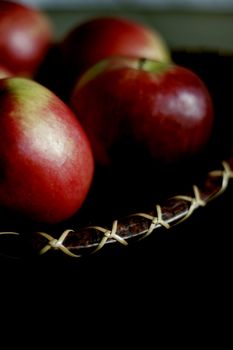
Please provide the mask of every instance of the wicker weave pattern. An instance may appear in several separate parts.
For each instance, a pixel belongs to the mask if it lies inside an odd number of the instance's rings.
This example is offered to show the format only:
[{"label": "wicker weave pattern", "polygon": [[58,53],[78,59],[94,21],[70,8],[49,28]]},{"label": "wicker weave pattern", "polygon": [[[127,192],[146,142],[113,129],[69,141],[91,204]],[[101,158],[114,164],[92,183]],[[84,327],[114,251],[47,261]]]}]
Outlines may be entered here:
[{"label": "wicker weave pattern", "polygon": [[[222,169],[212,171],[207,174],[207,181],[211,180],[211,178],[221,178],[221,185],[216,191],[203,195],[205,188],[200,189],[197,185],[193,185],[193,195],[178,195],[172,198],[174,201],[185,201],[188,205],[187,209],[177,215],[172,216],[166,219],[164,218],[163,207],[162,205],[156,205],[156,215],[152,215],[149,213],[136,213],[129,216],[128,218],[139,217],[147,221],[147,228],[140,231],[138,240],[148,237],[157,228],[162,227],[169,229],[178,224],[188,219],[196,209],[203,207],[210,201],[224,193],[228,186],[230,181],[233,177],[233,172],[230,165],[227,161],[222,161]],[[127,239],[122,237],[121,233],[123,230],[119,220],[114,220],[112,224],[111,228],[107,228],[98,226],[90,226],[85,228],[85,230],[95,230],[100,236],[98,245],[90,253],[96,253],[105,246],[105,244],[112,242],[117,242],[124,246],[128,245]],[[65,230],[58,239],[55,238],[45,233],[41,232],[36,233],[42,236],[49,242],[40,250],[39,254],[41,255],[46,253],[50,250],[59,250],[63,253],[71,257],[79,257],[83,256],[70,251],[76,247],[69,248],[65,246],[65,241],[68,236],[73,233],[77,235],[79,234],[79,230]],[[128,234],[128,239],[133,237],[134,233]]]}]

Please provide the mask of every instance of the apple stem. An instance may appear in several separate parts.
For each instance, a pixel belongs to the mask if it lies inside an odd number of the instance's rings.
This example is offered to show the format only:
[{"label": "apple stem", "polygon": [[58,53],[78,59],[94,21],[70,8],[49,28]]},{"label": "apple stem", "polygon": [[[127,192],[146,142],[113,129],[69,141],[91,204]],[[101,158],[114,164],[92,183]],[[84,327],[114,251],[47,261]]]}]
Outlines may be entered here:
[{"label": "apple stem", "polygon": [[143,67],[146,61],[146,58],[140,58],[138,61],[138,69],[143,69]]}]

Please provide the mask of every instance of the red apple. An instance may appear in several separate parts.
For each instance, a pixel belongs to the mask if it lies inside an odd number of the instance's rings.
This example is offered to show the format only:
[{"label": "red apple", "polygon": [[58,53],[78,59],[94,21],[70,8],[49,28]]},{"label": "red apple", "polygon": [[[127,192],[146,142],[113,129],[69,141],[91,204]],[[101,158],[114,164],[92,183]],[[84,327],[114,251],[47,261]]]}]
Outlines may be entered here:
[{"label": "red apple", "polygon": [[170,53],[167,45],[159,32],[154,29],[136,21],[119,17],[96,17],[75,26],[64,38],[59,45],[64,66],[63,71],[65,72],[64,77],[66,81],[68,91],[77,78],[87,69],[99,61],[109,56],[124,55],[134,57],[141,57],[165,61],[170,61]]},{"label": "red apple", "polygon": [[0,80],[0,206],[21,213],[34,220],[51,223],[59,222],[71,216],[80,208],[86,197],[92,180],[93,172],[93,157],[87,137],[73,112],[59,98],[46,88],[31,80],[23,78],[10,78]]},{"label": "red apple", "polygon": [[170,60],[170,55],[167,46],[159,33],[153,29],[148,27],[141,23],[127,19],[119,18],[121,17],[98,17],[85,22],[77,26],[67,34],[61,44],[61,48],[65,58],[71,65],[81,71],[85,70],[100,60],[109,56],[124,55],[135,57],[142,57],[166,61]]},{"label": "red apple", "polygon": [[19,3],[8,1],[0,1],[0,64],[3,65],[15,74],[26,76],[31,76],[35,73],[43,59],[51,43],[53,37],[52,30],[52,26],[50,21],[46,15],[40,11]]},{"label": "red apple", "polygon": [[71,104],[88,135],[97,161],[101,164],[107,164],[111,163],[113,149],[120,145],[119,140],[124,140],[124,146],[123,153],[127,152],[127,144],[134,140],[136,145],[140,145],[152,158],[167,164],[182,160],[201,151],[208,140],[211,133],[213,122],[213,111],[212,100],[205,85],[195,73],[188,69],[174,64],[150,60],[120,57],[113,57],[100,62],[85,73],[77,83],[72,95]]}]

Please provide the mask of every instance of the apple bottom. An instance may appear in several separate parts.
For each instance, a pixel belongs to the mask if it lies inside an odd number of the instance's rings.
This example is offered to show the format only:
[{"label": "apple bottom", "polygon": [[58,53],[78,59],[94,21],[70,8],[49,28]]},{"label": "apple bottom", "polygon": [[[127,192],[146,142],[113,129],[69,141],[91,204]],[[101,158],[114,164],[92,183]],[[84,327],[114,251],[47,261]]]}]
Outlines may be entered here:
[{"label": "apple bottom", "polygon": [[8,170],[12,174],[10,176],[6,174],[8,180],[4,180],[4,190],[0,185],[0,193],[1,203],[6,208],[13,212],[18,213],[35,221],[42,222],[54,223],[65,220],[74,214],[82,205],[89,187],[89,182],[83,173],[76,176],[71,175],[76,173],[76,169],[75,164],[71,169],[62,170],[62,166],[60,170],[48,168],[48,164],[44,164],[43,168],[39,167],[37,160],[37,164],[29,163],[23,165],[12,172],[8,163]]}]

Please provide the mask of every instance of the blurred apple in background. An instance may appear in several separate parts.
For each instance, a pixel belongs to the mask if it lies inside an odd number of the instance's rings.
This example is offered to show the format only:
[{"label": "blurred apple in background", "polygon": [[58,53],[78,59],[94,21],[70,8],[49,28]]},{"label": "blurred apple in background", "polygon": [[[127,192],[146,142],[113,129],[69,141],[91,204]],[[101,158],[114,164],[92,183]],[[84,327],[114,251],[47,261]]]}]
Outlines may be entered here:
[{"label": "blurred apple in background", "polygon": [[170,61],[170,54],[167,45],[159,33],[143,24],[135,21],[118,17],[98,17],[85,22],[77,26],[66,35],[60,46],[65,62],[69,63],[77,73],[81,73],[94,64],[103,59],[110,56],[121,56],[140,57],[165,61]]},{"label": "blurred apple in background", "polygon": [[55,223],[68,218],[80,208],[86,197],[93,177],[93,158],[89,142],[75,115],[61,100],[46,88],[31,80],[23,78],[0,79],[0,205],[5,208],[27,216],[33,220],[51,223]]},{"label": "blurred apple in background", "polygon": [[207,89],[204,84],[196,74],[190,70],[171,63],[144,59],[121,57],[112,57],[98,63],[87,71],[76,84],[71,99],[71,103],[91,142],[96,161],[103,165],[110,164],[115,151],[121,150],[120,159],[126,156],[130,159],[131,156],[138,161],[138,167],[140,164],[139,149],[143,149],[151,158],[165,164],[173,163],[185,159],[200,152],[208,141],[212,130],[213,120],[213,111],[212,100]]},{"label": "blurred apple in background", "polygon": [[170,52],[167,45],[159,32],[137,21],[119,17],[97,17],[78,24],[69,32],[65,36],[52,51],[42,65],[38,77],[38,81],[46,85],[66,100],[68,100],[73,86],[78,77],[87,69],[99,61],[109,56],[124,55],[134,57],[141,57],[165,61],[170,61]]},{"label": "blurred apple in background", "polygon": [[28,76],[33,76],[41,63],[53,39],[53,31],[51,22],[47,16],[40,11],[19,3],[8,1],[0,1],[0,64],[4,66],[16,75]]}]

